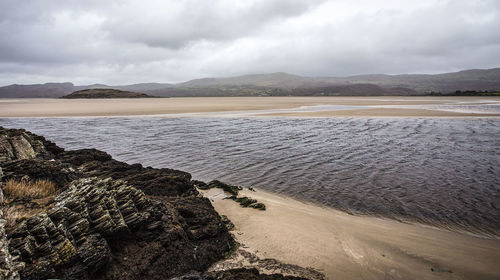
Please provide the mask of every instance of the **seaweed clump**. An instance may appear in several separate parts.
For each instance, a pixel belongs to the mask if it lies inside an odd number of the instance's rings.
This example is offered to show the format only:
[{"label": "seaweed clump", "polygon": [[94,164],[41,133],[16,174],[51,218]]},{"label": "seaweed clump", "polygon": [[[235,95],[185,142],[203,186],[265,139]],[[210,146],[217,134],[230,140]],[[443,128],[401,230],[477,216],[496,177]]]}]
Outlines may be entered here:
[{"label": "seaweed clump", "polygon": [[256,200],[245,196],[246,197],[238,197],[233,195],[227,198],[232,200],[238,202],[241,206],[245,208],[249,207],[263,211],[267,209],[266,208],[265,204],[261,203]]},{"label": "seaweed clump", "polygon": [[208,184],[201,181],[199,181],[193,180],[193,184],[194,186],[200,188],[198,189],[206,190],[214,188],[219,188],[233,195],[237,196],[239,192],[239,191],[243,189],[242,187],[228,184],[222,182],[217,180],[213,180],[208,183]]}]

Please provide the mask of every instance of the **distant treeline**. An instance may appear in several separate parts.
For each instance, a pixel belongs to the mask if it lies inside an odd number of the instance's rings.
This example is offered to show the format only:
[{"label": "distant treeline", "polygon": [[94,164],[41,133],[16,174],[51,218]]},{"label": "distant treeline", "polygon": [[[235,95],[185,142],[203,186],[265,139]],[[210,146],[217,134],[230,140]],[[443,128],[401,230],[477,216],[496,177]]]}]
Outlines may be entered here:
[{"label": "distant treeline", "polygon": [[434,92],[430,92],[429,95],[434,96],[500,96],[500,91],[492,91],[484,90],[486,91],[466,90],[464,91],[458,90],[457,91],[448,93]]}]

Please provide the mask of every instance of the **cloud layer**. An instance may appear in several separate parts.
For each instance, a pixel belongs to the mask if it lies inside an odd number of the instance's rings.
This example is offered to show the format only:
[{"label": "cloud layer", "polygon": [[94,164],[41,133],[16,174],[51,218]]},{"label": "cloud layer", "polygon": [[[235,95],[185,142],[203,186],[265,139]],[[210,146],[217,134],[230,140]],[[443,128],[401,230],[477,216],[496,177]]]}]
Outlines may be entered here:
[{"label": "cloud layer", "polygon": [[53,81],[72,81],[78,84],[98,83],[119,84],[146,82],[175,82],[209,76],[216,77],[255,73],[286,72],[311,76],[341,76],[370,73],[437,73],[472,68],[500,67],[500,0],[421,0],[417,1],[381,0],[350,1],[346,0],[274,0],[234,1],[230,0],[208,1],[199,0],[173,1],[81,1],[3,0],[0,6],[0,85],[15,83],[33,83]]}]

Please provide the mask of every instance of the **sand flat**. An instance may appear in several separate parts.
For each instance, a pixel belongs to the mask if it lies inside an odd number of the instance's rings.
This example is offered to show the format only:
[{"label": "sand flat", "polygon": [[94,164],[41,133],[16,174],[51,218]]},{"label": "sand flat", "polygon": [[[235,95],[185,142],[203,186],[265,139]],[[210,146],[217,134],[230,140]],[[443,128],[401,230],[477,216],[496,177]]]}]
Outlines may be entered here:
[{"label": "sand flat", "polygon": [[243,195],[254,198],[266,204],[268,210],[264,211],[241,207],[233,201],[221,199],[225,196],[218,188],[205,192],[205,196],[210,197],[215,208],[221,214],[227,215],[235,225],[235,236],[237,240],[247,246],[262,258],[273,258],[286,263],[315,268],[326,274],[328,279],[500,279],[500,268],[498,264],[500,257],[500,240],[480,238],[469,235],[418,225],[401,223],[393,220],[363,216],[354,216],[332,209],[301,202],[297,200],[259,190],[255,192],[244,190]]},{"label": "sand flat", "polygon": [[[184,98],[156,98],[134,99],[0,99],[0,117],[60,117],[83,116],[128,116],[180,114],[262,110],[290,109],[305,106],[332,105],[356,106],[419,105],[455,104],[459,103],[470,104],[478,104],[488,102],[500,102],[500,97],[397,97],[380,96],[382,97],[206,97]],[[429,116],[456,116],[457,112],[451,112],[432,110],[412,110],[405,114],[395,108],[386,108],[382,110],[373,110],[367,107],[361,111],[353,110],[349,112],[303,112],[284,115],[279,112],[271,112],[270,116],[325,116],[329,117],[344,116],[349,113],[353,116],[395,116],[403,115],[416,116],[422,115]],[[476,116],[474,113],[467,116]],[[431,115],[428,111],[434,112]]]}]

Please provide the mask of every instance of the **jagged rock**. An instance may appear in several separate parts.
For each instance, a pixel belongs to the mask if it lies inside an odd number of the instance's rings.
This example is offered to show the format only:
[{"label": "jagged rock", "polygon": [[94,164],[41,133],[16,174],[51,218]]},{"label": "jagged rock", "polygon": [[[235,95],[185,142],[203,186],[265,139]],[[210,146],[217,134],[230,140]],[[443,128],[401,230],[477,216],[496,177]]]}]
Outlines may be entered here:
[{"label": "jagged rock", "polygon": [[59,153],[62,149],[58,147],[53,143],[45,140],[45,138],[24,130],[22,129],[7,129],[0,126],[0,163],[8,161],[33,158],[37,156],[48,156]]},{"label": "jagged rock", "polygon": [[[165,197],[158,201],[148,198],[142,191],[128,185],[124,181],[110,179],[87,178],[74,181],[68,189],[55,198],[55,206],[47,212],[36,215],[21,222],[9,236],[11,240],[10,251],[28,265],[20,274],[25,279],[55,278],[74,279],[105,279],[130,278],[159,279],[195,269],[202,270],[220,258],[232,245],[232,241],[216,212],[207,215],[213,208],[206,198],[179,197],[170,204]],[[151,270],[148,266],[155,262],[160,269]],[[106,266],[105,273],[99,270]]]},{"label": "jagged rock", "polygon": [[[3,212],[0,208],[0,279],[10,279],[15,280],[19,279],[18,270],[22,269],[25,263],[19,263],[11,256],[9,248],[9,243],[6,235],[5,228],[6,220],[4,220]],[[3,192],[0,188],[0,206],[3,206],[4,202]]]},{"label": "jagged rock", "polygon": [[2,162],[19,159],[27,159],[35,157],[37,153],[34,148],[36,146],[32,146],[27,138],[30,136],[20,133],[16,135],[10,135],[0,134],[0,153],[3,157],[0,157],[0,162]]},{"label": "jagged rock", "polygon": [[68,151],[60,154],[57,158],[63,162],[70,163],[79,167],[80,171],[84,172],[84,177],[98,177],[105,178],[110,177],[114,179],[120,179],[125,180],[133,186],[142,190],[149,195],[175,196],[184,195],[196,195],[197,193],[190,182],[191,177],[190,173],[166,168],[159,169],[148,167],[144,167],[139,164],[128,164],[114,160],[106,153],[93,149],[84,149],[86,150]]},{"label": "jagged rock", "polygon": [[117,237],[130,235],[144,227],[149,231],[160,231],[171,226],[173,219],[168,210],[160,203],[146,198],[143,192],[127,185],[123,181],[105,180],[94,179],[83,179],[75,181],[68,190],[60,194],[56,199],[56,205],[46,213],[39,214],[25,220],[9,235],[12,241],[10,247],[12,254],[20,256],[22,260],[29,265],[20,273],[24,279],[38,279],[42,277],[60,277],[68,279],[93,278],[95,273],[109,262],[111,251],[107,241]]}]

